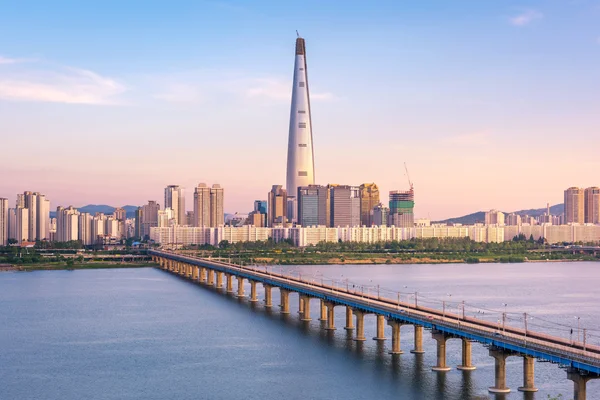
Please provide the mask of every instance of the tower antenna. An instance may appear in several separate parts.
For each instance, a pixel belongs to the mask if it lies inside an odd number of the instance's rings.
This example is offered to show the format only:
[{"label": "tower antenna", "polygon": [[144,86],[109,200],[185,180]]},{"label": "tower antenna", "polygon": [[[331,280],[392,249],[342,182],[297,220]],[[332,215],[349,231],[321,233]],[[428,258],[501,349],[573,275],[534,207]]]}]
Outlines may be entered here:
[{"label": "tower antenna", "polygon": [[296,30],[297,36],[299,39],[300,37],[300,36],[298,32],[298,30]]}]

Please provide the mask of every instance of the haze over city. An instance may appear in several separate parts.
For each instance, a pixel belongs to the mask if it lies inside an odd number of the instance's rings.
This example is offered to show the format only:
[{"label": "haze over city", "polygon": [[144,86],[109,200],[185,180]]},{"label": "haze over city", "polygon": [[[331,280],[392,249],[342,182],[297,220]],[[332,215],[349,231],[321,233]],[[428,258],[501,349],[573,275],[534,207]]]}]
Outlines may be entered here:
[{"label": "haze over city", "polygon": [[174,5],[140,2],[111,2],[99,6],[76,2],[64,8],[38,1],[26,9],[15,4],[3,4],[0,16],[0,130],[5,151],[0,161],[3,176],[0,197],[10,197],[29,189],[44,192],[54,205],[99,203],[140,205],[151,199],[161,200],[165,185],[176,184],[187,187],[188,205],[197,182],[217,182],[226,188],[225,212],[248,211],[255,199],[264,198],[272,184],[284,184],[293,68],[290,44],[297,28],[307,43],[311,87],[316,183],[353,184],[375,181],[382,191],[409,188],[402,162],[407,161],[416,192],[416,215],[438,219],[495,207],[507,211],[561,203],[565,187],[597,185],[599,117],[600,5],[597,1],[552,2],[420,2],[416,5],[382,1],[376,9],[363,2],[345,2],[343,7],[308,1],[300,8],[278,2],[179,2]]}]

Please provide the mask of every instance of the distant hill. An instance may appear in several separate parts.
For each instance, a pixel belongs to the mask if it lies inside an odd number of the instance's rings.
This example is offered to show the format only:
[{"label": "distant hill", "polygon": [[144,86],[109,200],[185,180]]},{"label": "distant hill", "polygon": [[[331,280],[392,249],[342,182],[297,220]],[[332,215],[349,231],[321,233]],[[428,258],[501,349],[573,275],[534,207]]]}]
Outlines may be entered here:
[{"label": "distant hill", "polygon": [[[456,224],[471,225],[477,223],[485,223],[485,211],[480,211],[474,213],[462,216],[439,221],[435,221],[435,223],[452,224]],[[514,213],[522,216],[527,215],[535,217],[542,215],[546,212],[546,208],[541,208],[537,209],[533,209],[514,211]],[[561,215],[564,211],[564,204],[558,204],[550,207],[550,213],[553,215]],[[505,214],[509,214],[511,212],[504,212]]]},{"label": "distant hill", "polygon": [[[97,205],[92,204],[76,208],[82,213],[89,213],[93,215],[97,213],[103,213],[109,215],[113,213],[116,207],[105,205]],[[135,212],[138,207],[131,205],[126,205],[126,206],[121,207],[125,209],[127,218],[135,218]],[[53,211],[49,213],[52,218],[56,217],[56,213],[57,212]]]}]

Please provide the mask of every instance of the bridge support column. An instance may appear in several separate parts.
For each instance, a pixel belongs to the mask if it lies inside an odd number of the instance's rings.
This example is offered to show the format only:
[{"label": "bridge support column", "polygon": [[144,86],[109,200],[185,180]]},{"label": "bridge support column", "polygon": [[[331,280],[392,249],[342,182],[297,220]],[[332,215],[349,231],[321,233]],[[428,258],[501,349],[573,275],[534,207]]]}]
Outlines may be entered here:
[{"label": "bridge support column", "polygon": [[281,310],[280,313],[283,314],[290,314],[289,303],[289,291],[285,289],[281,288],[280,291],[280,306]]},{"label": "bridge support column", "polygon": [[587,375],[582,375],[581,371],[574,369],[567,369],[567,378],[574,382],[574,391],[573,400],[586,400],[586,388],[588,380],[594,379],[594,377]]},{"label": "bridge support column", "polygon": [[193,266],[188,264],[186,267],[187,271],[187,276],[188,278],[192,278],[193,274]]},{"label": "bridge support column", "polygon": [[477,369],[472,364],[472,342],[465,338],[462,338],[462,364],[457,367],[458,370],[469,371]]},{"label": "bridge support column", "polygon": [[171,260],[170,259],[168,263],[169,265],[169,269],[171,272],[175,272],[175,262]]},{"label": "bridge support column", "polygon": [[343,328],[348,331],[353,330],[354,330],[353,310],[352,309],[351,307],[347,306],[346,307],[346,326]]},{"label": "bridge support column", "polygon": [[422,354],[424,353],[423,346],[423,326],[418,325],[414,325],[414,347],[410,352],[414,354]]},{"label": "bridge support column", "polygon": [[271,308],[272,306],[272,286],[271,286],[267,284],[263,284],[264,289],[265,293],[265,307],[267,308]]},{"label": "bridge support column", "polygon": [[242,298],[245,297],[244,290],[244,278],[239,276],[237,277],[238,285],[238,291],[237,296],[238,298]]},{"label": "bridge support column", "polygon": [[226,280],[226,293],[233,293],[233,276],[230,274],[225,274]]},{"label": "bridge support column", "polygon": [[215,271],[216,277],[216,287],[219,289],[223,288],[223,272],[217,271]]},{"label": "bridge support column", "polygon": [[353,312],[356,317],[356,336],[354,340],[357,341],[365,341],[366,339],[364,333],[364,313],[361,311],[357,310],[353,310]]},{"label": "bridge support column", "polygon": [[385,341],[386,340],[385,333],[385,319],[383,315],[377,315],[377,323],[376,321],[377,326],[377,330],[376,337],[373,338],[373,340],[381,341]]},{"label": "bridge support column", "polygon": [[446,342],[448,338],[444,333],[434,331],[432,334],[433,339],[435,339],[437,343],[437,362],[436,366],[432,367],[432,371],[445,372],[452,369],[446,365]]},{"label": "bridge support column", "polygon": [[535,392],[539,390],[535,387],[534,380],[534,374],[535,358],[528,356],[523,356],[523,386],[518,388],[519,391],[524,392]]},{"label": "bridge support column", "polygon": [[302,321],[311,321],[310,312],[310,297],[308,296],[301,295],[301,303],[303,303],[303,308]]},{"label": "bridge support column", "polygon": [[214,271],[210,269],[208,269],[207,272],[208,273],[207,278],[207,283],[209,286],[213,286],[214,284]]},{"label": "bridge support column", "polygon": [[402,324],[398,321],[390,320],[388,320],[388,325],[392,327],[392,350],[388,353],[393,354],[401,354],[404,352],[401,350],[400,333],[400,329]]},{"label": "bridge support column", "polygon": [[325,302],[322,298],[320,301],[320,316],[319,321],[326,321],[327,319],[327,309],[325,303]]},{"label": "bridge support column", "polygon": [[335,325],[335,318],[334,307],[335,307],[334,303],[328,302],[326,303],[327,311],[327,325],[325,329],[331,331],[336,330]]},{"label": "bridge support column", "polygon": [[251,287],[251,295],[250,302],[258,302],[257,295],[256,287],[257,283],[256,281],[252,281],[252,280],[250,281]]},{"label": "bridge support column", "polygon": [[192,269],[192,279],[193,281],[197,281],[198,280],[199,272],[199,268],[197,266],[193,266]]},{"label": "bridge support column", "polygon": [[301,319],[304,313],[304,304],[303,295],[299,294],[298,301],[299,299],[299,306],[298,315],[299,313],[301,317]]},{"label": "bridge support column", "polygon": [[489,349],[489,355],[495,359],[495,386],[488,388],[489,392],[494,393],[509,393],[511,389],[506,386],[506,359],[510,354],[506,352],[499,349]]},{"label": "bridge support column", "polygon": [[199,281],[203,283],[206,282],[206,268],[202,267],[200,269],[200,274]]}]

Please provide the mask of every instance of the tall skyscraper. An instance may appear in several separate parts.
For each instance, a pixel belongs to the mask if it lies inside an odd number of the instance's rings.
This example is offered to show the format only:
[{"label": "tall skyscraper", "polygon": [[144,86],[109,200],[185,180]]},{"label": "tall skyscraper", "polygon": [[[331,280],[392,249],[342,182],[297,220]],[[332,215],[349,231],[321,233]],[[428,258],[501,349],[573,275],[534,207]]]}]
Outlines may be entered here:
[{"label": "tall skyscraper", "polygon": [[141,217],[141,238],[145,238],[145,237],[150,235],[150,227],[158,227],[158,213],[160,209],[160,205],[155,201],[148,201],[147,205],[142,206]]},{"label": "tall skyscraper", "polygon": [[585,215],[585,223],[600,224],[600,188],[596,187],[590,187],[585,189],[584,211]]},{"label": "tall skyscraper", "polygon": [[59,242],[75,241],[79,239],[79,211],[73,207],[64,208],[59,206],[56,212],[57,226],[56,241]]},{"label": "tall skyscraper", "polygon": [[361,220],[360,222],[362,226],[370,226],[374,225],[373,220],[373,210],[380,202],[379,189],[375,183],[365,183],[360,186],[360,208]]},{"label": "tall skyscraper", "polygon": [[210,188],[204,183],[199,183],[195,189],[194,194],[194,227],[210,227]]},{"label": "tall skyscraper", "polygon": [[29,211],[27,208],[18,206],[15,210],[16,220],[16,227],[15,238],[19,244],[24,241],[28,241],[29,231]]},{"label": "tall skyscraper", "polygon": [[38,192],[37,207],[36,240],[50,240],[50,226],[49,228],[50,220],[50,201],[46,199],[45,195],[39,194]]},{"label": "tall skyscraper", "polygon": [[224,189],[218,184],[213,184],[210,190],[210,227],[216,227],[221,226],[225,224],[224,215]]},{"label": "tall skyscraper", "polygon": [[9,223],[8,218],[9,214],[8,211],[8,207],[9,201],[5,198],[0,198],[0,246],[6,246],[8,243],[8,227]]},{"label": "tall skyscraper", "polygon": [[585,223],[584,212],[584,189],[576,187],[571,187],[564,191],[564,204],[565,224],[572,223]]},{"label": "tall skyscraper", "polygon": [[186,225],[185,193],[185,189],[177,185],[170,185],[165,188],[165,201],[164,208],[172,208],[174,215],[173,219],[174,219],[176,225]]},{"label": "tall skyscraper", "polygon": [[287,171],[286,189],[288,195],[295,196],[298,187],[314,184],[315,180],[311,114],[307,70],[305,42],[303,38],[298,37],[296,43],[294,73],[291,104],[288,146]]},{"label": "tall skyscraper", "polygon": [[414,189],[412,188],[408,191],[389,191],[389,207],[390,211],[389,220],[389,225],[397,227],[414,227]]},{"label": "tall skyscraper", "polygon": [[273,185],[271,190],[268,194],[268,202],[267,223],[268,227],[272,227],[277,224],[287,224],[287,191],[280,185]]},{"label": "tall skyscraper", "polygon": [[78,239],[82,244],[86,246],[94,244],[94,239],[92,236],[92,230],[93,216],[89,213],[81,213],[78,217]]},{"label": "tall skyscraper", "polygon": [[329,185],[330,209],[330,227],[349,227],[360,226],[360,187],[344,185]]},{"label": "tall skyscraper", "polygon": [[330,207],[329,196],[329,191],[326,186],[316,185],[310,185],[308,186],[302,186],[298,188],[298,195],[297,199],[298,205],[298,224],[304,227],[315,226],[329,226],[330,223],[329,218]]}]

